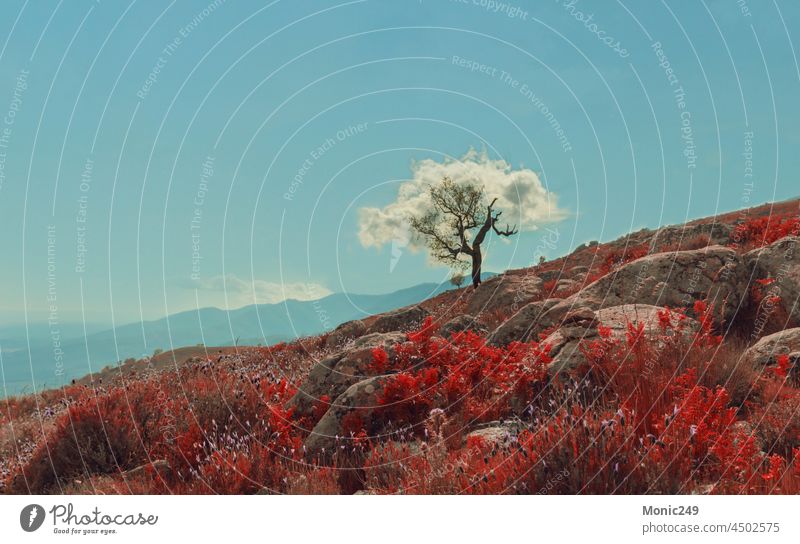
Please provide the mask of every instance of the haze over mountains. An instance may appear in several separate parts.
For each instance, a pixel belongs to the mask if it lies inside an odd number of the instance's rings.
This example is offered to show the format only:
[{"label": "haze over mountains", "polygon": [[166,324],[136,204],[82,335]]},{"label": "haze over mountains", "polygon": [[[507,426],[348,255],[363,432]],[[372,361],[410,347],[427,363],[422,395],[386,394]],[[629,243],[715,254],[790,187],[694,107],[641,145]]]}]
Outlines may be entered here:
[{"label": "haze over mountains", "polygon": [[25,392],[55,387],[122,360],[150,355],[157,349],[165,350],[200,344],[215,346],[272,344],[304,336],[322,334],[344,322],[416,303],[452,288],[449,284],[425,283],[386,294],[370,295],[335,293],[314,301],[289,300],[274,304],[252,305],[229,311],[213,308],[181,312],[158,320],[122,325],[113,329],[99,330],[96,324],[88,326],[85,337],[82,324],[67,324],[59,326],[61,359],[58,364],[50,329],[46,324],[29,324],[27,335],[24,324],[0,328],[1,362],[0,397]]}]

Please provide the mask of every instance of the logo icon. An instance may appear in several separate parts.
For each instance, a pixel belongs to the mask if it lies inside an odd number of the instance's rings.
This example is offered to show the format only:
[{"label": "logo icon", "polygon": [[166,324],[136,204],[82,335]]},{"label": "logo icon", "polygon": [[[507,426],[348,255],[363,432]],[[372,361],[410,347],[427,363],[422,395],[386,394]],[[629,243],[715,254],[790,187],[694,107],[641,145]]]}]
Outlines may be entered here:
[{"label": "logo icon", "polygon": [[40,505],[34,503],[23,508],[20,514],[20,524],[23,530],[27,532],[33,532],[40,528],[45,519],[45,509]]}]

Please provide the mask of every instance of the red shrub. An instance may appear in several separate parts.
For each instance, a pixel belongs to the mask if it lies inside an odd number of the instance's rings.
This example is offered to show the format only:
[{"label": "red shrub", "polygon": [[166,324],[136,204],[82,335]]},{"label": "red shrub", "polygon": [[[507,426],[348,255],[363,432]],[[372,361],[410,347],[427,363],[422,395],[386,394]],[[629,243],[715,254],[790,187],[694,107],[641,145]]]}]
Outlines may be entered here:
[{"label": "red shrub", "polygon": [[768,245],[784,237],[800,233],[800,219],[795,213],[781,216],[772,216],[753,218],[738,224],[734,231],[732,244],[744,251]]},{"label": "red shrub", "polygon": [[82,399],[68,409],[57,421],[54,430],[47,435],[11,487],[17,492],[41,493],[56,487],[60,488],[75,477],[92,474],[105,474],[123,471],[144,463],[148,460],[152,446],[160,442],[159,429],[163,419],[155,394],[143,383],[134,383],[126,389],[114,388],[104,394]]},{"label": "red shrub", "polygon": [[547,348],[536,343],[525,344],[514,343],[505,348],[488,346],[484,340],[471,332],[455,333],[449,341],[431,336],[427,323],[420,333],[409,334],[410,342],[395,347],[397,358],[393,369],[398,373],[388,378],[379,400],[385,418],[400,424],[420,422],[435,406],[450,412],[464,411],[471,420],[482,421],[511,413],[515,407],[524,409],[533,397],[535,384],[545,379],[547,365],[550,361]]}]

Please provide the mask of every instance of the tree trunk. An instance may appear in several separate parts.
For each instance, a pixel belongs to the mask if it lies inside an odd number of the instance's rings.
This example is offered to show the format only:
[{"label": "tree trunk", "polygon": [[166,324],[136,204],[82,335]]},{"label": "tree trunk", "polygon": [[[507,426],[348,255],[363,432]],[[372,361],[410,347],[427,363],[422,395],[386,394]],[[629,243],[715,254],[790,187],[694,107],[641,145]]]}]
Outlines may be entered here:
[{"label": "tree trunk", "polygon": [[482,257],[480,247],[476,245],[473,246],[472,263],[472,270],[471,275],[472,279],[473,287],[476,288],[481,284],[481,277]]}]

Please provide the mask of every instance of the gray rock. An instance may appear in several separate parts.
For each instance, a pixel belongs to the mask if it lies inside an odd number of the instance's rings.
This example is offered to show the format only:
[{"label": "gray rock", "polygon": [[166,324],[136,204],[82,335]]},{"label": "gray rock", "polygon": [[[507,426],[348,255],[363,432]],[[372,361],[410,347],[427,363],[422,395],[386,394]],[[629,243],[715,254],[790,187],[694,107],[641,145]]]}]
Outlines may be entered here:
[{"label": "gray rock", "polygon": [[748,272],[743,260],[734,250],[717,245],[703,249],[653,254],[636,260],[605,276],[553,307],[543,319],[544,323],[558,322],[575,307],[587,307],[595,310],[628,304],[644,304],[688,309],[687,313],[691,315],[694,301],[707,299],[714,306],[716,323],[729,322],[740,308],[746,294]]},{"label": "gray rock", "polygon": [[372,361],[372,352],[374,348],[381,347],[385,348],[390,358],[394,357],[393,347],[405,340],[405,335],[401,333],[373,333],[357,339],[344,350],[316,364],[287,406],[295,409],[294,414],[299,417],[310,415],[321,397],[326,394],[331,401],[339,396],[352,385],[368,377],[368,368]]},{"label": "gray rock", "polygon": [[366,334],[367,329],[364,323],[360,320],[354,320],[342,324],[332,331],[326,340],[326,347],[335,349],[341,347],[351,340],[358,338]]},{"label": "gray rock", "polygon": [[781,239],[765,247],[754,250],[744,255],[752,272],[752,280],[759,279],[772,278],[777,280],[767,288],[767,292],[773,292],[781,297],[780,307],[789,321],[789,326],[800,326],[800,248],[798,244],[800,240],[797,236],[790,236]]},{"label": "gray rock", "polygon": [[472,316],[467,314],[463,314],[456,317],[441,326],[439,333],[443,338],[448,338],[454,333],[466,331],[472,331],[480,335],[486,334],[487,329]]},{"label": "gray rock", "polygon": [[488,313],[498,309],[512,313],[542,295],[543,280],[529,270],[521,272],[509,273],[498,275],[483,282],[479,288],[473,291],[467,307],[467,312],[475,316]]},{"label": "gray rock", "polygon": [[403,308],[395,311],[384,314],[378,317],[366,331],[370,333],[382,333],[396,331],[408,331],[420,327],[424,320],[430,315],[428,311],[419,306],[412,306],[407,308]]},{"label": "gray rock", "polygon": [[[624,339],[627,331],[627,323],[643,324],[645,334],[653,335],[662,333],[657,314],[663,308],[641,304],[630,304],[603,309],[595,312],[585,309],[574,311],[565,318],[563,325],[542,341],[551,347],[550,355],[553,359],[548,371],[553,374],[577,368],[586,362],[580,345],[599,339],[598,324],[610,328],[612,338]],[[699,329],[699,322],[687,317],[684,323],[684,329],[688,334]]]},{"label": "gray rock", "polygon": [[707,236],[709,240],[709,245],[725,245],[729,243],[734,230],[732,225],[724,223],[696,223],[692,224],[666,226],[655,232],[653,246],[657,250],[659,247],[684,245],[702,236]]},{"label": "gray rock", "polygon": [[493,331],[488,338],[489,343],[496,345],[506,345],[513,341],[525,342],[538,339],[537,334],[553,324],[543,321],[545,316],[550,309],[561,302],[559,299],[548,299],[543,301],[529,303]]},{"label": "gray rock", "polygon": [[560,291],[567,290],[575,288],[580,285],[580,282],[573,279],[560,279],[556,285],[556,291]]},{"label": "gray rock", "polygon": [[352,385],[336,399],[334,403],[310,433],[305,442],[307,454],[313,457],[320,454],[330,455],[337,446],[337,436],[345,442],[349,437],[344,437],[344,430],[341,423],[344,417],[353,412],[357,412],[366,428],[370,428],[375,411],[378,407],[378,398],[383,389],[386,377],[376,376],[361,381]]},{"label": "gray rock", "polygon": [[775,364],[778,356],[783,355],[791,355],[800,351],[800,328],[791,328],[764,337],[746,350],[743,356],[745,360],[757,365],[764,365]]},{"label": "gray rock", "polygon": [[503,423],[495,421],[484,425],[468,433],[465,438],[467,445],[471,438],[479,438],[486,444],[490,446],[500,447],[507,446],[513,443],[520,432],[524,427],[521,423],[516,421],[504,422]]}]

